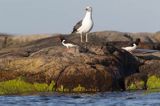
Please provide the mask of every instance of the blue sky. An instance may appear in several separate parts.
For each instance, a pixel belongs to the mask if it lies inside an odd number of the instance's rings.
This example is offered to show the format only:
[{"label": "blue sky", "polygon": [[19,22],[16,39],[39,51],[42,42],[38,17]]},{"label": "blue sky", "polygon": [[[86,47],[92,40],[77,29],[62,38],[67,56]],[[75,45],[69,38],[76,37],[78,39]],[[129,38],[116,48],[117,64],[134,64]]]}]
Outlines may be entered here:
[{"label": "blue sky", "polygon": [[6,33],[17,34],[24,34],[47,33],[71,33],[72,29],[76,22],[83,18],[85,13],[84,8],[88,5],[93,6],[93,17],[94,23],[93,32],[97,31],[110,30],[126,32],[153,32],[160,31],[160,0],[0,0],[0,32]]}]

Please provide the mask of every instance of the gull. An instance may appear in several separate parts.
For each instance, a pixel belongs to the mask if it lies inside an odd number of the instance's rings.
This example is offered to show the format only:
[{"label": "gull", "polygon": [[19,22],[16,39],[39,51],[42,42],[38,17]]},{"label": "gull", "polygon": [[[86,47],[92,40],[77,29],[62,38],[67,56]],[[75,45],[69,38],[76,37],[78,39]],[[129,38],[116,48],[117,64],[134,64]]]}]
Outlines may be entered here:
[{"label": "gull", "polygon": [[79,33],[81,38],[81,42],[83,42],[83,38],[82,37],[84,36],[82,36],[85,32],[86,38],[86,42],[88,42],[88,34],[91,30],[93,27],[92,12],[92,7],[88,6],[85,8],[86,12],[85,17],[76,24],[73,29],[72,33]]}]

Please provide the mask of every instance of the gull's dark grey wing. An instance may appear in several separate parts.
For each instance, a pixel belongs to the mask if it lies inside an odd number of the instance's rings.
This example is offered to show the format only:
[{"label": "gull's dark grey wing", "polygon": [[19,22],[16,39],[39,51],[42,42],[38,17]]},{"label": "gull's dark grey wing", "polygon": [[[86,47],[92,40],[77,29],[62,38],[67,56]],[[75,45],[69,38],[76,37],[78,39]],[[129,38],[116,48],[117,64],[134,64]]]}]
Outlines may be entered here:
[{"label": "gull's dark grey wing", "polygon": [[74,27],[72,33],[75,33],[76,32],[79,27],[80,29],[80,27],[82,24],[82,20],[80,20]]}]

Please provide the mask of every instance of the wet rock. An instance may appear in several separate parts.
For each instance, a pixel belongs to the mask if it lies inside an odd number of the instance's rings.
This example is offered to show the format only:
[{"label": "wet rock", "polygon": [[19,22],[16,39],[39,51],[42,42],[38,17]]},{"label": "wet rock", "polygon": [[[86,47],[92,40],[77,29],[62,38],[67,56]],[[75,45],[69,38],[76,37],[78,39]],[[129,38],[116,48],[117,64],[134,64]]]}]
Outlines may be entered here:
[{"label": "wet rock", "polygon": [[160,68],[160,52],[156,51],[155,52],[153,51],[154,52],[142,53],[144,52],[140,53],[135,53],[135,54],[139,59],[139,60],[143,61],[143,65],[142,63],[139,67],[139,73],[135,74],[132,75],[127,77],[125,80],[125,84],[126,88],[130,90],[132,89],[136,90],[137,89],[156,89],[160,88],[159,84]]},{"label": "wet rock", "polygon": [[[1,77],[1,81],[11,80],[17,77],[22,77],[26,81],[30,83],[45,83],[50,84],[53,80],[55,83],[55,91],[72,92],[80,91],[83,92],[107,91],[118,90],[125,90],[125,86],[124,82],[124,78],[134,73],[138,72],[138,67],[139,65],[137,59],[131,54],[125,51],[120,49],[113,45],[106,44],[105,40],[97,37],[93,38],[90,36],[89,43],[79,43],[79,36],[71,36],[57,35],[57,36],[34,40],[21,44],[24,46],[11,47],[5,48],[0,51],[0,68],[1,72],[0,74],[4,77]],[[62,36],[69,40],[71,40],[74,42],[78,41],[77,44],[80,47],[76,48],[70,48],[68,49],[61,44],[60,39]],[[15,72],[12,76],[8,74],[8,78],[6,74],[8,72]],[[99,39],[100,42],[95,40]]]},{"label": "wet rock", "polygon": [[144,89],[142,90],[147,89],[146,82],[147,84],[147,75],[145,74],[140,73],[136,73],[136,74],[131,75],[125,79],[125,86],[127,90],[141,90]]}]

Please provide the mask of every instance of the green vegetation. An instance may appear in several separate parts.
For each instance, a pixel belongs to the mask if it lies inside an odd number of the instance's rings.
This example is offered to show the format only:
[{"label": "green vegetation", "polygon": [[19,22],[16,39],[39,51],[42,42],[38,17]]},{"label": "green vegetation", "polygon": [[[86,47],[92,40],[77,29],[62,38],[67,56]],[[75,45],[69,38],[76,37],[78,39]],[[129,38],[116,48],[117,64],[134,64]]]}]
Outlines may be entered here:
[{"label": "green vegetation", "polygon": [[130,84],[127,89],[130,90],[131,90],[144,89],[145,87],[145,82],[143,81],[137,81],[135,82]]},{"label": "green vegetation", "polygon": [[41,92],[49,91],[48,90],[48,84],[44,83],[34,83],[33,85],[36,91]]},{"label": "green vegetation", "polygon": [[148,79],[147,84],[147,88],[150,89],[160,89],[160,77],[158,77],[154,75],[152,77],[151,75]]},{"label": "green vegetation", "polygon": [[55,82],[53,80],[48,87],[48,91],[51,91],[49,92],[54,91],[55,91]]},{"label": "green vegetation", "polygon": [[[84,92],[86,89],[79,84],[79,85],[71,90],[74,92]],[[69,89],[64,87],[62,84],[61,86],[57,88],[57,91],[62,92],[69,92]]]},{"label": "green vegetation", "polygon": [[138,84],[139,89],[144,89],[145,87],[145,82],[143,81],[139,81]]},{"label": "green vegetation", "polygon": [[132,90],[143,89],[145,88],[145,83],[146,85],[148,90],[146,91],[149,92],[155,92],[160,91],[160,77],[159,77],[155,75],[151,75],[153,76],[149,76],[147,81],[146,84],[143,80],[139,81],[135,81],[129,84],[127,88],[128,90]]},{"label": "green vegetation", "polygon": [[10,80],[2,82],[0,82],[0,95],[13,94],[22,94],[26,93],[39,92],[50,92],[54,90],[54,85],[55,85],[53,81],[52,81],[50,85],[48,85],[44,83],[33,83],[33,84],[26,82],[23,80],[19,78],[18,79]]},{"label": "green vegetation", "polygon": [[72,92],[76,93],[89,92],[98,92],[99,90],[95,88],[93,88],[87,89],[79,84],[77,84],[79,85],[73,88],[74,89],[70,89],[66,87],[65,87],[62,85],[58,87],[56,91],[59,92],[67,92],[65,93]]},{"label": "green vegetation", "polygon": [[85,87],[82,87],[80,84],[72,90],[75,92],[84,92],[85,91]]},{"label": "green vegetation", "polygon": [[58,89],[57,87],[57,91],[62,92],[69,92],[69,89],[63,87],[65,86],[61,85]]},{"label": "green vegetation", "polygon": [[81,92],[85,91],[85,87],[82,87],[80,84],[72,90],[75,92]]},{"label": "green vegetation", "polygon": [[131,83],[128,87],[127,89],[130,90],[136,90],[136,85],[133,83]]}]

